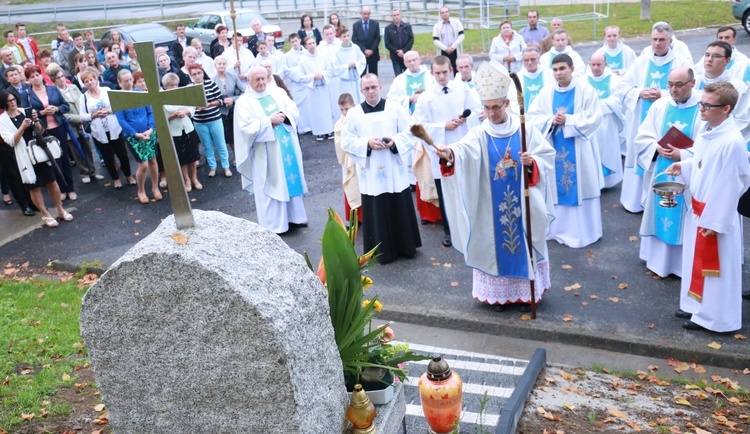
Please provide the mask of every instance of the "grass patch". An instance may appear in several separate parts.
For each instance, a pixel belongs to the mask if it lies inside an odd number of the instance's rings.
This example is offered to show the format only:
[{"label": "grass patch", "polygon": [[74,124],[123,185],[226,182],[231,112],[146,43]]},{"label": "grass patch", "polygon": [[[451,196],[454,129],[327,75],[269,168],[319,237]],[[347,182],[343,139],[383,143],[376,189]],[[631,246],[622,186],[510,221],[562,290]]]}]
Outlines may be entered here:
[{"label": "grass patch", "polygon": [[21,282],[2,279],[0,283],[0,342],[4,343],[0,357],[0,398],[2,405],[0,412],[0,427],[9,430],[26,422],[20,417],[22,413],[35,413],[38,419],[45,410],[52,416],[69,413],[71,409],[67,403],[53,403],[52,398],[58,388],[73,386],[76,380],[75,369],[88,364],[88,357],[81,340],[78,321],[85,288],[80,290],[74,279],[63,281],[40,279]]},{"label": "grass patch", "polygon": [[[658,21],[668,21],[676,30],[734,23],[739,23],[733,17],[731,11],[731,3],[703,0],[659,1],[651,0],[651,21],[640,21],[640,2],[610,4],[609,19],[597,20],[595,35],[593,21],[570,21],[565,26],[574,43],[596,40],[603,40],[604,28],[610,24],[615,24],[619,26],[624,37],[631,37],[649,34],[652,24]],[[541,18],[548,21],[555,16],[563,17],[572,15],[593,12],[593,5],[560,5],[558,6],[534,6]],[[467,30],[463,48],[470,53],[482,53],[481,30]],[[414,49],[422,53],[431,54],[435,52],[431,34],[415,35]],[[529,7],[522,7],[520,17],[510,17],[511,21],[524,20]],[[607,13],[600,5],[596,10],[601,13]],[[493,37],[498,35],[500,30],[493,30]],[[497,19],[498,28],[501,19]],[[438,14],[434,14],[436,22]],[[514,28],[519,31],[520,26]]]}]

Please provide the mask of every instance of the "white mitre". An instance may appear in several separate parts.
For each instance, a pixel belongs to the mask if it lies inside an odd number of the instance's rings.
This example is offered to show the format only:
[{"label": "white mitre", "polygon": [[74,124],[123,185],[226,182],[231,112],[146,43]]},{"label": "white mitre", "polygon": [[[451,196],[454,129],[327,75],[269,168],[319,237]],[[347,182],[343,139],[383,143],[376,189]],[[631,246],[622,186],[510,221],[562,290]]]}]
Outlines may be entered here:
[{"label": "white mitre", "polygon": [[510,87],[511,79],[507,71],[507,68],[495,60],[491,60],[482,64],[477,70],[473,81],[476,89],[482,101],[506,98]]}]

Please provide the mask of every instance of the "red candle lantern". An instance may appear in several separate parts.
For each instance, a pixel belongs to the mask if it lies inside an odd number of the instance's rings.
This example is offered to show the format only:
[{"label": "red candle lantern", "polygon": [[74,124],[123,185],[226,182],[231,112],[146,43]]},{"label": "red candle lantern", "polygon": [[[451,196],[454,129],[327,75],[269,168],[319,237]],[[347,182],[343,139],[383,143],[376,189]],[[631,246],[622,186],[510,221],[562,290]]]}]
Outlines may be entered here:
[{"label": "red candle lantern", "polygon": [[451,433],[455,425],[459,424],[462,405],[462,381],[459,375],[451,370],[448,363],[439,355],[429,363],[427,370],[420,378],[418,385],[424,415],[430,427],[430,432],[438,434]]}]

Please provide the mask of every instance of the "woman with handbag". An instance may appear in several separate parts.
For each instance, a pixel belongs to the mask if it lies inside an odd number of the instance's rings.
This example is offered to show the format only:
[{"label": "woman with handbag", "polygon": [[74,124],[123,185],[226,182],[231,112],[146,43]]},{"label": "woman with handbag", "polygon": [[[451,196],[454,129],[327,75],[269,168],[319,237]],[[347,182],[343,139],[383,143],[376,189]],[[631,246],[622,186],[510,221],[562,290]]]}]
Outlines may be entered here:
[{"label": "woman with handbag", "polygon": [[[156,159],[158,143],[155,122],[151,106],[147,106],[117,111],[116,116],[122,128],[125,140],[138,164],[136,175],[139,202],[147,205],[150,201],[145,191],[146,176],[150,174],[151,180],[153,197],[157,202],[163,198],[158,185],[159,176],[158,167]],[[118,73],[118,84],[123,91],[133,91],[133,74],[129,71],[123,70]]]},{"label": "woman with handbag", "polygon": [[[32,115],[31,119],[26,117],[25,113],[18,106],[18,96],[3,89],[0,93],[0,109],[5,110],[0,117],[0,135],[5,143],[13,147],[22,182],[28,186],[32,202],[41,212],[44,225],[48,227],[56,227],[60,224],[51,215],[45,206],[41,186],[46,186],[49,195],[52,199],[58,213],[58,217],[66,221],[72,221],[74,217],[63,208],[60,190],[56,180],[52,164],[49,160],[33,164],[29,152],[34,152],[28,144],[34,138],[34,128],[39,138],[43,133],[43,129],[37,117],[36,110],[28,109]],[[35,123],[32,128],[32,118]],[[42,155],[36,152],[37,156]]]},{"label": "woman with handbag", "polygon": [[[56,68],[50,71],[50,75],[65,101],[69,104],[70,110],[63,115],[70,124],[69,134],[76,134],[83,152],[83,156],[72,150],[70,150],[80,170],[81,182],[88,185],[92,179],[103,181],[104,177],[96,173],[96,166],[94,162],[92,149],[89,140],[85,137],[78,107],[78,103],[82,94],[78,87],[68,84],[65,78],[64,72],[60,68]],[[86,64],[85,56],[80,54],[75,57],[77,62],[80,60]]]},{"label": "woman with handbag", "polygon": [[[75,190],[68,146],[68,138],[67,121],[63,115],[69,111],[70,107],[56,87],[45,85],[40,66],[34,66],[25,70],[25,74],[31,86],[29,93],[30,107],[37,111],[42,127],[48,135],[57,138],[62,152],[60,158],[55,159],[62,172],[63,179],[58,179],[63,199],[78,200]],[[76,138],[71,137],[77,149],[81,147]]]},{"label": "woman with handbag", "polygon": [[122,137],[122,129],[116,117],[112,111],[108,94],[109,88],[99,86],[99,73],[92,68],[88,68],[81,75],[87,90],[79,99],[78,105],[82,122],[90,122],[91,133],[94,143],[101,153],[109,174],[113,181],[114,188],[118,190],[122,189],[122,184],[119,175],[115,157],[119,160],[121,169],[130,185],[136,185],[136,180],[132,177],[130,164],[125,142]]}]

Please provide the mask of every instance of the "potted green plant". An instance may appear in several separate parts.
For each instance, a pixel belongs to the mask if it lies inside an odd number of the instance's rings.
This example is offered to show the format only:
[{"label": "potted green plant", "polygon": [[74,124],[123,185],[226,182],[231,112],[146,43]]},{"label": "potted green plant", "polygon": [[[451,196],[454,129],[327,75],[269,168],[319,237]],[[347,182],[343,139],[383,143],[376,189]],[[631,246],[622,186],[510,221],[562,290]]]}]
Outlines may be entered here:
[{"label": "potted green plant", "polygon": [[[355,243],[358,226],[356,210],[352,210],[350,217],[351,226],[347,230],[339,215],[329,208],[329,218],[322,237],[322,254],[317,271],[318,276],[327,288],[331,319],[337,345],[342,362],[347,387],[350,392],[355,384],[362,384],[368,394],[378,388],[384,389],[391,385],[395,377],[404,382],[407,374],[403,366],[406,362],[431,359],[429,357],[410,352],[408,345],[393,345],[390,341],[394,335],[388,323],[373,329],[371,322],[376,313],[382,310],[382,305],[375,296],[371,299],[363,300],[363,291],[372,284],[372,279],[362,274],[373,260],[377,247],[361,256],[356,255]],[[308,266],[313,270],[312,264],[305,253]]]}]

